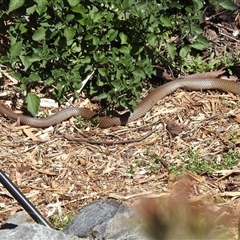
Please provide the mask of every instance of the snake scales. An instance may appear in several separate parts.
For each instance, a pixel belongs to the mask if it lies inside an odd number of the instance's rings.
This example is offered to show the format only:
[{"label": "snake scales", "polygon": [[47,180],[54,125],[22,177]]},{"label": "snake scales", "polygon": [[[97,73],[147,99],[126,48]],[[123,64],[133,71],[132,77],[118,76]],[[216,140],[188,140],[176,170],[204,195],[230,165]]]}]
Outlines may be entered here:
[{"label": "snake scales", "polygon": [[[177,90],[177,89],[182,88],[190,90],[198,90],[217,89],[223,91],[230,92],[236,94],[240,94],[240,84],[235,82],[225,80],[216,78],[197,78],[195,79],[180,79],[169,82],[157,88],[151,92],[140,102],[132,113],[129,112],[118,117],[112,117],[106,116],[98,118],[99,127],[104,128],[112,127],[113,126],[124,125],[137,119],[141,117],[146,113],[161,99]],[[67,119],[71,117],[75,117],[80,116],[88,120],[93,118],[96,114],[95,112],[88,109],[72,107],[64,109],[52,115],[45,118],[37,118],[26,116],[27,115],[18,114],[7,108],[0,102],[0,114],[8,118],[21,121],[20,123],[34,127],[38,127],[42,128],[54,125]]]}]

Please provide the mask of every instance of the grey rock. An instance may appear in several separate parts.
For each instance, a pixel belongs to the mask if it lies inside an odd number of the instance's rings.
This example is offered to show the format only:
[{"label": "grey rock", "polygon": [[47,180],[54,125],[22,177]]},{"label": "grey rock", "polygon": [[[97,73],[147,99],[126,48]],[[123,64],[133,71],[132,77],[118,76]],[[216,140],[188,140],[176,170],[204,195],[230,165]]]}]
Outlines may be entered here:
[{"label": "grey rock", "polygon": [[69,236],[67,235],[68,240],[93,240],[93,238],[87,238],[89,237],[85,238],[80,238],[76,236]]},{"label": "grey rock", "polygon": [[107,199],[94,202],[82,208],[79,213],[74,219],[64,230],[65,234],[74,235],[80,237],[92,237],[96,239],[147,239],[141,232],[140,228],[141,226],[140,222],[137,221],[137,217],[133,211],[126,205],[119,203],[112,199]]},{"label": "grey rock", "polygon": [[25,212],[19,212],[13,215],[1,226],[0,235],[0,239],[9,240],[91,240],[96,239],[101,240],[105,239],[130,240],[140,239],[145,240],[149,239],[141,231],[143,224],[141,219],[126,205],[118,202],[112,199],[107,199],[94,202],[82,208],[79,213],[69,225],[62,232],[39,224],[34,223],[30,216]]},{"label": "grey rock", "polygon": [[[93,230],[97,239],[115,239],[122,240],[126,239],[131,240],[139,239],[143,240],[147,240],[149,238],[146,238],[142,232],[141,228],[143,224],[141,220],[139,222],[139,218],[136,215],[127,205],[123,204],[121,204],[118,209],[114,216],[110,219],[102,224],[97,225]],[[101,229],[105,229],[105,232],[101,231]]]},{"label": "grey rock", "polygon": [[101,224],[113,217],[116,212],[121,204],[111,199],[106,199],[108,200],[102,200],[95,202],[92,203],[82,208],[78,214],[69,225],[68,224],[64,230],[65,234],[69,234],[81,237],[89,236],[93,236],[94,234],[91,230],[96,226]]},{"label": "grey rock", "polygon": [[19,211],[21,212],[18,212],[14,214],[7,219],[5,223],[11,224],[15,224],[17,225],[22,224],[28,222],[34,223],[34,221],[27,212],[23,211]]},{"label": "grey rock", "polygon": [[69,240],[65,234],[63,232],[59,231],[37,224],[27,223],[26,223],[18,225],[16,228],[9,230],[10,229],[1,230],[0,233],[0,239],[9,240]]},{"label": "grey rock", "polygon": [[[62,240],[58,237],[64,236],[63,237],[62,239],[72,240],[91,240],[88,238],[79,238],[76,236],[68,236],[63,233],[58,231],[54,229],[50,229],[41,225],[36,224],[33,220],[29,215],[29,214],[24,211],[20,211],[9,217],[1,227],[0,234],[0,239],[13,239],[22,240],[18,237],[22,235],[22,231],[24,233],[22,239],[30,239],[32,240],[36,235],[36,239],[51,239],[58,240],[58,239]],[[31,227],[30,235],[29,236],[29,231],[24,231]],[[49,238],[47,234],[49,233],[50,231],[51,237],[52,238]],[[37,233],[40,233],[42,238],[38,237]],[[26,226],[25,227],[26,223],[31,223],[29,222],[33,223]],[[24,224],[25,224],[23,227],[17,226]],[[46,230],[46,235],[45,233]]]}]

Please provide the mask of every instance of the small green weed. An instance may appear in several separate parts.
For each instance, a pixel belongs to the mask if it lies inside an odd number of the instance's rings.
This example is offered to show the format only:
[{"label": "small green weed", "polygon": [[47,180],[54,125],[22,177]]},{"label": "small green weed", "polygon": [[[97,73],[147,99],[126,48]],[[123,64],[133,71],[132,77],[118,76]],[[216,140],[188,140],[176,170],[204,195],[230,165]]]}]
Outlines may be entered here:
[{"label": "small green weed", "polygon": [[154,164],[153,163],[150,167],[150,171],[153,172],[155,172],[157,170],[157,166]]},{"label": "small green weed", "polygon": [[58,229],[62,230],[64,227],[70,223],[75,215],[75,214],[76,213],[72,212],[67,213],[60,217],[59,213],[58,212],[57,210],[56,213],[51,217],[50,221],[53,226]]},{"label": "small green weed", "polygon": [[81,117],[76,117],[77,126],[81,128],[90,128],[94,125],[93,124],[91,121],[88,121]]},{"label": "small green weed", "polygon": [[211,55],[208,61],[207,61],[200,56],[201,55],[194,56],[190,56],[190,55],[184,59],[182,65],[182,69],[181,67],[182,72],[194,73],[199,72],[209,72],[213,71],[221,66],[229,67],[234,65],[236,56],[229,57],[226,53],[226,51],[224,51],[222,57],[217,59],[214,54],[211,54]]},{"label": "small green weed", "polygon": [[161,158],[160,156],[153,156],[154,160],[155,158],[154,163],[151,164],[149,169],[150,169],[151,172],[154,172],[158,170],[158,168]]},{"label": "small green weed", "polygon": [[234,143],[235,145],[238,141],[238,132],[233,132],[230,136],[230,141]]},{"label": "small green weed", "polygon": [[126,173],[131,174],[135,173],[134,172],[134,166],[133,165],[129,165],[127,168]]},{"label": "small green weed", "polygon": [[134,172],[134,168],[135,170],[136,168],[144,165],[144,161],[140,159],[141,160],[137,159],[136,159],[133,164],[130,164],[127,168],[126,173],[131,174],[135,173]]},{"label": "small green weed", "polygon": [[225,165],[226,169],[230,169],[231,168],[236,164],[239,162],[240,162],[240,153],[237,151],[233,151],[231,148],[226,155],[225,153],[223,156],[223,161]]},{"label": "small green weed", "polygon": [[206,172],[210,173],[216,170],[230,169],[236,164],[240,161],[240,154],[239,152],[235,152],[232,150],[228,150],[230,151],[226,154],[222,155],[220,162],[215,159],[210,160],[208,159],[204,159],[204,158],[200,156],[199,152],[196,150],[191,150],[188,155],[187,158],[189,159],[187,163],[185,161],[185,164],[180,166],[170,166],[169,169],[170,172],[176,175],[180,175],[181,174],[186,170],[188,170],[196,173],[199,174]]},{"label": "small green weed", "polygon": [[[133,164],[128,165],[126,172],[126,173],[131,174],[133,174],[134,173],[136,168],[142,168],[142,167],[146,169],[146,170],[150,170],[150,172],[154,172],[158,170],[161,157],[159,156],[155,156],[155,155],[151,153],[151,147],[147,147],[146,151],[146,155],[145,158],[147,157],[148,158],[144,160],[142,159],[136,159]],[[154,160],[154,161],[151,160],[155,159]],[[149,158],[150,156],[150,160]]]}]

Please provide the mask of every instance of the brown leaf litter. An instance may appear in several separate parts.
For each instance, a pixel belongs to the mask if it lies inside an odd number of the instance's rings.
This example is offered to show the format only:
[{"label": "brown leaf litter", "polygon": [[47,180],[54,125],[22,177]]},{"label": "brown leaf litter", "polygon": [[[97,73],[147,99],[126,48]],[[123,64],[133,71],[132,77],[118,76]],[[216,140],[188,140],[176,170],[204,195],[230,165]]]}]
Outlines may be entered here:
[{"label": "brown leaf litter", "polygon": [[[142,118],[124,127],[118,127],[109,129],[87,128],[78,128],[72,120],[62,123],[57,130],[58,134],[65,134],[76,137],[86,136],[97,141],[114,141],[139,138],[152,129],[157,129],[152,135],[140,142],[125,144],[114,144],[110,146],[81,143],[54,137],[54,128],[42,129],[35,129],[25,126],[6,128],[9,124],[2,116],[0,124],[1,147],[0,158],[2,169],[38,209],[45,217],[50,218],[60,209],[63,215],[72,211],[76,212],[83,206],[95,200],[110,197],[131,204],[138,198],[143,196],[158,199],[168,195],[176,178],[168,170],[168,166],[187,166],[189,159],[189,151],[197,150],[200,156],[206,159],[221,158],[230,148],[240,152],[239,123],[234,119],[240,114],[238,98],[232,94],[215,91],[198,92],[194,91],[188,92],[179,90],[170,96],[166,97],[148,113]],[[225,190],[229,183],[239,182],[239,167],[237,166],[229,172],[218,171],[214,173],[200,176],[187,172],[191,179],[191,183],[194,187],[193,197],[209,198],[221,205],[226,205],[235,209],[239,195],[239,186],[232,190]],[[0,197],[1,201],[0,210],[1,222],[15,212],[22,209],[3,187],[0,187]],[[169,130],[169,125],[171,121],[182,128],[179,132]],[[34,142],[34,138],[48,140],[44,142]],[[235,142],[231,141],[233,133],[237,133]]]}]

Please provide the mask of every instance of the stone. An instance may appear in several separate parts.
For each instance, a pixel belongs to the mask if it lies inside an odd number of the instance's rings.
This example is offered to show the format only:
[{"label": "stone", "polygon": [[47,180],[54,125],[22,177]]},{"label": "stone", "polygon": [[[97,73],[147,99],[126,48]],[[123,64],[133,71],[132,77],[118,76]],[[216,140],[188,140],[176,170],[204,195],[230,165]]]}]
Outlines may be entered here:
[{"label": "stone", "polygon": [[106,199],[108,200],[102,200],[91,203],[84,207],[83,207],[70,224],[68,224],[64,230],[65,233],[68,234],[74,235],[80,237],[93,236],[93,234],[92,229],[96,226],[101,224],[113,217],[120,205],[121,204],[111,199]]},{"label": "stone", "polygon": [[140,232],[141,225],[139,222],[137,225],[137,217],[133,211],[126,205],[118,202],[112,199],[107,199],[94,202],[82,208],[80,211],[70,224],[64,229],[64,233],[81,237],[92,237],[100,240],[101,239],[148,239]]},{"label": "stone", "polygon": [[112,199],[107,199],[94,202],[82,208],[70,224],[68,224],[63,231],[61,231],[41,225],[36,223],[32,223],[33,221],[29,215],[25,212],[19,212],[10,217],[0,228],[0,239],[9,240],[83,240],[91,240],[96,239],[100,240],[109,239],[126,240],[124,239],[133,240],[138,239],[145,240],[149,239],[142,233],[143,222],[132,209],[125,204],[123,204]]},{"label": "stone", "polygon": [[21,211],[17,212],[8,218],[5,223],[13,224],[17,225],[21,225],[20,224],[28,222],[29,223],[35,223],[34,221],[28,213],[24,211]]},{"label": "stone", "polygon": [[13,229],[6,229],[0,230],[0,239],[9,240],[68,240],[71,238],[67,238],[67,237],[63,232],[43,226],[39,224],[28,223],[24,223],[17,226]]}]

